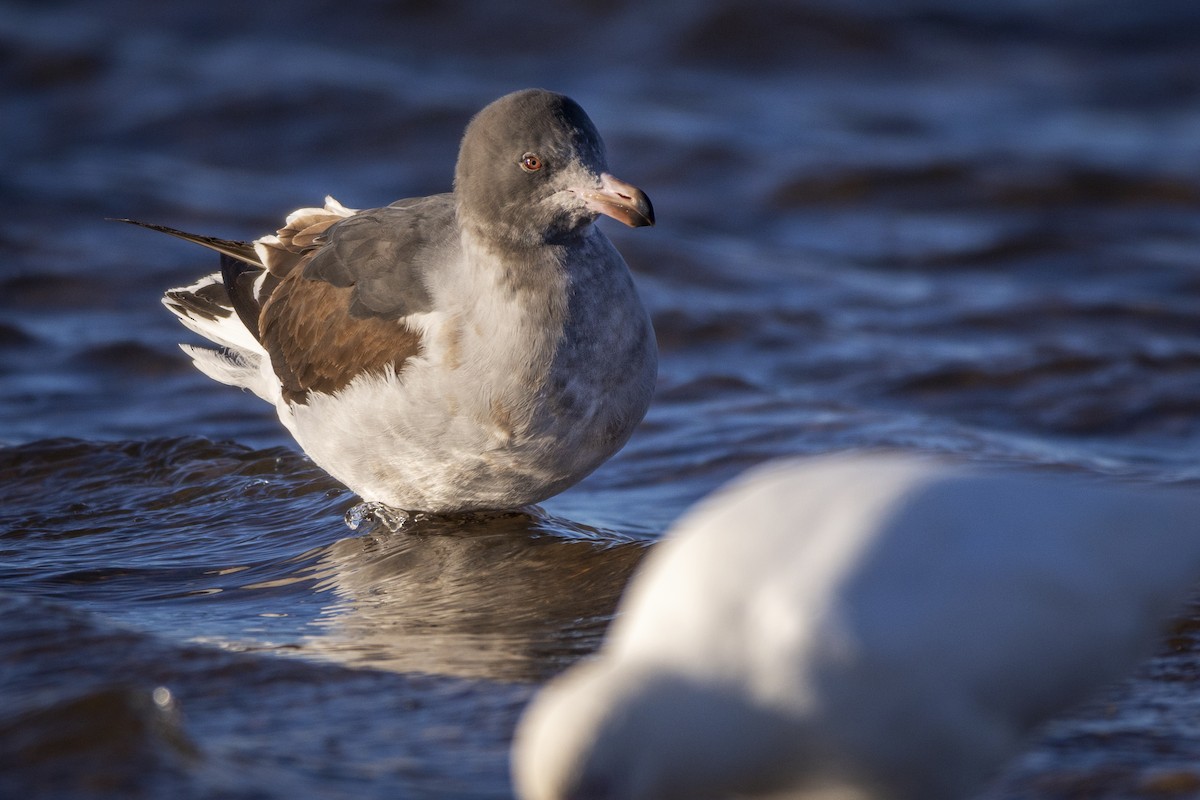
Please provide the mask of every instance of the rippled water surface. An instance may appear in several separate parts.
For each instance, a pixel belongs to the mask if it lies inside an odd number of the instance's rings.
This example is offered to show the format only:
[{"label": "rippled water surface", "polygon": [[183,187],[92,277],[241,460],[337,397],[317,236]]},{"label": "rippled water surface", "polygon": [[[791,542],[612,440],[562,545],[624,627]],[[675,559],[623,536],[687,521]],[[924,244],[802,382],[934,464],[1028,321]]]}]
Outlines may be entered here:
[{"label": "rippled water surface", "polygon": [[[505,752],[516,716],[539,683],[596,647],[629,572],[686,505],[749,465],[777,455],[888,447],[1160,483],[1196,483],[1200,448],[1200,6],[1181,0],[1152,3],[761,2],[515,3],[92,3],[65,1],[0,3],[0,681],[0,797],[510,798]],[[654,407],[627,449],[585,481],[538,509],[452,521],[420,519],[398,534],[370,521],[352,531],[342,519],[357,500],[295,450],[268,406],[195,373],[174,343],[189,340],[157,298],[216,266],[204,251],[104,220],[127,216],[238,239],[271,231],[287,211],[331,194],[354,208],[447,189],[461,129],[472,112],[504,92],[534,84],[566,92],[582,102],[606,137],[613,172],[650,193],[660,220],[655,229],[607,230],[632,265],[659,334],[662,367]],[[1200,791],[1200,628],[1193,613],[1176,622],[1158,657],[1095,704],[1053,723],[997,783],[989,798],[1189,797]]]}]

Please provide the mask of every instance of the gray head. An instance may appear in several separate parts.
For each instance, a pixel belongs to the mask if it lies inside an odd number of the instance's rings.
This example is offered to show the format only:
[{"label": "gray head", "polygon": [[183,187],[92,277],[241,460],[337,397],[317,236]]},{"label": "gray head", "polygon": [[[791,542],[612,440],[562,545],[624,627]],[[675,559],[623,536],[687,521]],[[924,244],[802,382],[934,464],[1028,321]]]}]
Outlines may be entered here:
[{"label": "gray head", "polygon": [[477,234],[499,240],[510,246],[533,246],[572,237],[603,213],[633,227],[654,224],[653,208],[644,193],[608,174],[603,140],[583,109],[569,97],[542,90],[528,88],[502,97],[481,110],[470,122],[462,139],[454,182],[462,222]]}]

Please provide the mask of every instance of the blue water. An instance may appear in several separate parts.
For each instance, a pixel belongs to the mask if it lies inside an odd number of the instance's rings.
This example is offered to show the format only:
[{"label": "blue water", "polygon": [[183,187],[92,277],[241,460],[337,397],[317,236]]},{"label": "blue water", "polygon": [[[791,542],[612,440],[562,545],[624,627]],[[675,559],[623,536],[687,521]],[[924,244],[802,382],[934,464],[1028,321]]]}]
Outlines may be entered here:
[{"label": "blue water", "polygon": [[[0,797],[509,798],[506,749],[516,715],[540,682],[596,647],[623,584],[643,553],[689,503],[748,466],[774,456],[880,447],[950,454],[968,460],[1189,485],[1200,478],[1200,47],[1200,6],[1178,0],[1156,3],[749,2],[577,3],[207,3],[61,2],[0,3],[0,730]],[[654,407],[626,449],[580,485],[528,512],[421,523],[403,534],[342,522],[355,498],[296,451],[268,406],[195,373],[174,343],[193,340],[158,303],[162,292],[214,269],[208,253],[104,219],[130,217],[237,239],[270,232],[288,211],[330,195],[355,208],[448,189],[459,133],[472,112],[499,95],[527,85],[558,89],[580,100],[606,138],[613,173],[649,192],[660,220],[652,230],[605,229],[629,260],[660,337],[661,371]],[[1137,678],[1049,728],[988,795],[1001,798],[1185,796],[1199,785],[1200,714],[1194,616],[1185,616]]]}]

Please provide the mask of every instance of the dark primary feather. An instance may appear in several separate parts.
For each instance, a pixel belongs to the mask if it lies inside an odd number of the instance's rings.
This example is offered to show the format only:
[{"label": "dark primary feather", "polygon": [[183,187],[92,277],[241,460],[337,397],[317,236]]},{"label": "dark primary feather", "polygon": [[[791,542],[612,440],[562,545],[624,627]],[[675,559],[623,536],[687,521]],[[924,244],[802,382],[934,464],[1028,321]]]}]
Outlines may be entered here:
[{"label": "dark primary feather", "polygon": [[[260,320],[263,305],[279,283],[279,279],[261,267],[255,267],[221,252],[220,259],[222,280],[227,297],[245,327],[257,338],[261,341]],[[261,275],[264,279],[259,291],[255,292],[255,285]]]},{"label": "dark primary feather", "polygon": [[262,263],[251,243],[194,234],[189,233],[165,226],[128,219],[114,219],[110,221],[122,222],[160,232],[195,243],[214,250],[251,266],[262,268]]},{"label": "dark primary feather", "polygon": [[124,222],[180,238],[216,251],[220,254],[221,273],[224,292],[215,284],[193,292],[174,290],[167,293],[168,300],[193,315],[198,315],[211,319],[228,317],[232,309],[254,337],[259,338],[259,318],[263,298],[268,297],[270,287],[265,286],[261,298],[254,293],[253,286],[256,279],[263,271],[264,267],[252,243],[193,234],[165,226],[128,219],[113,220]]}]

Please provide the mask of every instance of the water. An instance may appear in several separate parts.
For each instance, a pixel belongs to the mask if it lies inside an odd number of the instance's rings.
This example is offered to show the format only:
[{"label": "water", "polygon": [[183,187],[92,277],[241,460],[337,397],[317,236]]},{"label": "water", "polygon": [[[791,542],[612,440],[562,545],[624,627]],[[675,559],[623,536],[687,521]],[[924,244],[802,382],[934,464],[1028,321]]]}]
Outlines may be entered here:
[{"label": "water", "polygon": [[[517,714],[540,682],[596,647],[625,580],[649,545],[688,504],[747,466],[777,455],[888,447],[1160,483],[1200,480],[1200,335],[1195,322],[1200,289],[1200,10],[1192,3],[753,2],[577,3],[290,3],[11,2],[0,4],[0,547],[0,797],[510,798],[505,751]],[[614,172],[650,193],[660,220],[653,230],[607,230],[630,261],[660,337],[662,369],[654,407],[628,448],[584,482],[534,511],[419,523],[399,535],[371,523],[351,531],[342,520],[356,498],[297,453],[265,404],[195,373],[173,344],[190,339],[157,302],[162,292],[214,268],[208,253],[103,219],[126,216],[239,239],[270,231],[286,211],[331,194],[354,208],[447,189],[458,137],[469,114],[502,93],[533,84],[564,91],[582,102],[606,137]],[[1194,612],[1177,621],[1157,658],[1092,706],[1054,722],[998,782],[989,798],[1189,796],[1200,786],[1199,626]]]}]

